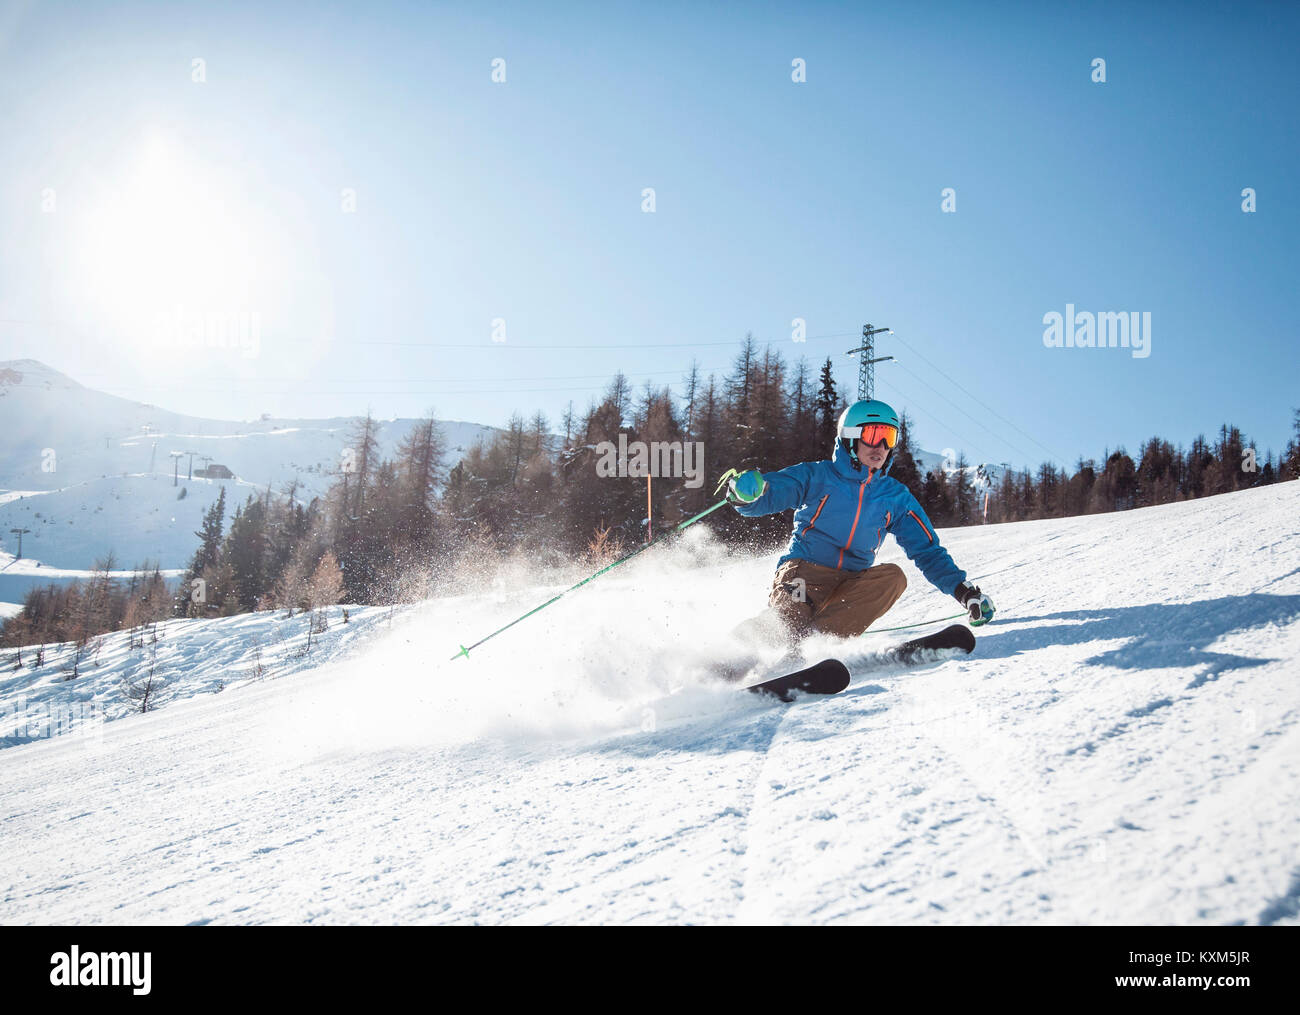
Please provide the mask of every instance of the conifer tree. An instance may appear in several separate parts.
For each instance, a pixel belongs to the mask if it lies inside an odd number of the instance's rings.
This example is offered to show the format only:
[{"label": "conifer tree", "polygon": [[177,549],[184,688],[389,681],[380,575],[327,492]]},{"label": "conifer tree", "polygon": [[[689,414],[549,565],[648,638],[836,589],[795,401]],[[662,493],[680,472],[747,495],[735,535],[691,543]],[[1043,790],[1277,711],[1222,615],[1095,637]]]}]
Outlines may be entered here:
[{"label": "conifer tree", "polygon": [[205,511],[200,531],[194,534],[200,539],[200,544],[189,564],[175,601],[175,612],[179,615],[202,615],[203,603],[194,601],[195,590],[193,582],[218,563],[222,545],[226,504],[226,488],[222,484],[217,500]]},{"label": "conifer tree", "polygon": [[817,427],[815,411],[815,394],[809,365],[806,358],[800,357],[790,380],[787,397],[789,409],[789,438],[786,457],[792,462],[815,460],[823,456],[825,451],[816,447],[817,437]]},{"label": "conifer tree", "polygon": [[1293,435],[1286,447],[1283,462],[1287,478],[1293,480],[1300,479],[1300,409],[1295,409],[1293,419]]},{"label": "conifer tree", "polygon": [[832,359],[828,357],[822,366],[815,406],[818,430],[817,435],[817,446],[821,449],[819,457],[830,457],[837,435],[836,431],[839,413],[840,397],[834,380]]},{"label": "conifer tree", "polygon": [[397,539],[403,555],[412,558],[426,558],[435,544],[436,498],[441,466],[446,452],[446,441],[431,409],[400,443],[398,449],[400,484],[399,516],[396,521]]},{"label": "conifer tree", "polygon": [[970,525],[975,519],[975,493],[967,471],[969,467],[965,454],[961,451],[956,459],[955,470],[951,478],[951,491],[953,510],[950,524],[961,526]]},{"label": "conifer tree", "polygon": [[900,415],[900,433],[895,452],[894,462],[890,469],[889,475],[904,485],[919,499],[924,485],[913,454],[913,446],[911,437],[912,421],[905,409]]},{"label": "conifer tree", "polygon": [[222,551],[223,563],[229,564],[232,587],[230,591],[239,612],[255,610],[263,596],[268,592],[266,510],[263,500],[250,495],[244,505],[236,511]]}]

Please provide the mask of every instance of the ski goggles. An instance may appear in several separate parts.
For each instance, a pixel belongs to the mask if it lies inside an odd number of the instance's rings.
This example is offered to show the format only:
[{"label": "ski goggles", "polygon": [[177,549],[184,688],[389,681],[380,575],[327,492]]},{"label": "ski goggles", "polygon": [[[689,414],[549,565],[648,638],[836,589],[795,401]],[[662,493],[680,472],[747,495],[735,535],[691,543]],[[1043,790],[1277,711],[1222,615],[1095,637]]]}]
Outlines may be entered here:
[{"label": "ski goggles", "polygon": [[890,450],[896,446],[899,434],[898,428],[890,424],[864,424],[856,426],[846,426],[841,429],[841,437],[850,440],[861,439],[869,446],[874,446],[883,441]]}]

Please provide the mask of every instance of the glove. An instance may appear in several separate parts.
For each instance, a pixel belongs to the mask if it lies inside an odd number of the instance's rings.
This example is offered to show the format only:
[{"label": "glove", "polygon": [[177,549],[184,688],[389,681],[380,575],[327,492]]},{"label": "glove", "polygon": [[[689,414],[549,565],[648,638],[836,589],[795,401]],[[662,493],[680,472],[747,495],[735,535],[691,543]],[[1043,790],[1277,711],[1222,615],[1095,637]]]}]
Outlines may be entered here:
[{"label": "glove", "polygon": [[726,499],[733,504],[751,504],[762,496],[769,485],[758,470],[751,470],[738,474],[733,471],[727,485]]},{"label": "glove", "polygon": [[989,622],[993,618],[995,611],[994,605],[989,597],[983,594],[979,588],[967,582],[962,582],[954,592],[954,596],[963,606],[969,614],[969,622],[971,626],[981,626]]}]

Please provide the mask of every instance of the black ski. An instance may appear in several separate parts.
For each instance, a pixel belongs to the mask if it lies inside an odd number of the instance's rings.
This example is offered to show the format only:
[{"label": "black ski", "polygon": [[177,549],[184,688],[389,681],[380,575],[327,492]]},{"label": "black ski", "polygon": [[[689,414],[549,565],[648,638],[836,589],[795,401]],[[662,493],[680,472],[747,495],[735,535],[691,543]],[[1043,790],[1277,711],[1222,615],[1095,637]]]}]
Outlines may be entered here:
[{"label": "black ski", "polygon": [[828,659],[803,669],[766,680],[745,688],[752,692],[773,695],[785,702],[792,702],[796,691],[811,694],[834,694],[843,690],[849,685],[850,675],[846,666],[837,659]]},{"label": "black ski", "polygon": [[[849,686],[850,680],[849,670],[841,660],[828,659],[808,667],[749,685],[745,689],[751,692],[772,695],[785,702],[793,702],[795,692],[826,695],[839,693]],[[941,660],[960,653],[968,654],[975,649],[975,637],[966,625],[951,625],[945,629],[904,642],[886,651],[876,662],[895,662],[907,665]]]},{"label": "black ski", "polygon": [[907,664],[940,659],[953,655],[958,651],[968,654],[975,649],[975,637],[967,625],[952,625],[940,631],[907,641],[887,651],[886,658]]}]

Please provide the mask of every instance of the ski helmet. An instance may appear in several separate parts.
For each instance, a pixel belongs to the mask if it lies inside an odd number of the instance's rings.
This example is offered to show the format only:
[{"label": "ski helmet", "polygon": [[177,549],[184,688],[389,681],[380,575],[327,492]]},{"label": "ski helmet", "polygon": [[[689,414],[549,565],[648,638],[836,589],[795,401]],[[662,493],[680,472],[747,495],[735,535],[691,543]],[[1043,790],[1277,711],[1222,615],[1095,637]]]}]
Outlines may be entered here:
[{"label": "ski helmet", "polygon": [[[837,429],[837,438],[856,469],[861,467],[856,450],[857,441],[865,435],[869,445],[877,443],[881,438],[885,439],[889,452],[880,471],[886,475],[894,462],[898,440],[901,434],[901,425],[896,412],[890,405],[878,400],[860,400],[848,406],[840,416]],[[871,429],[878,426],[879,430]]]}]

